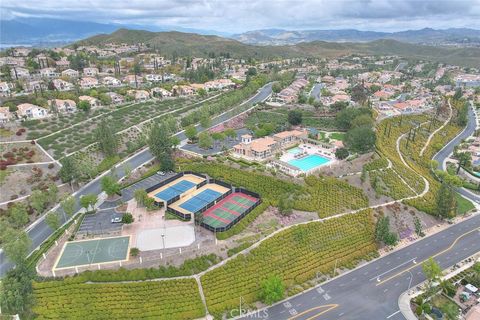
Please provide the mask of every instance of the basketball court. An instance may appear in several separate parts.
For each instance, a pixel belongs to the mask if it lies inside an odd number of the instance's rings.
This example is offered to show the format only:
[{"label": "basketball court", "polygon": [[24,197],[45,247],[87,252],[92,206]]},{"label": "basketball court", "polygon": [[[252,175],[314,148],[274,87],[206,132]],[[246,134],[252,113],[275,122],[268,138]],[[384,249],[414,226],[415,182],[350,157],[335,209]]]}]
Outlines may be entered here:
[{"label": "basketball court", "polygon": [[128,260],[129,250],[130,236],[121,236],[123,237],[104,238],[89,240],[85,240],[66,242],[59,258],[54,268],[55,269],[70,268],[88,265],[124,261]]}]

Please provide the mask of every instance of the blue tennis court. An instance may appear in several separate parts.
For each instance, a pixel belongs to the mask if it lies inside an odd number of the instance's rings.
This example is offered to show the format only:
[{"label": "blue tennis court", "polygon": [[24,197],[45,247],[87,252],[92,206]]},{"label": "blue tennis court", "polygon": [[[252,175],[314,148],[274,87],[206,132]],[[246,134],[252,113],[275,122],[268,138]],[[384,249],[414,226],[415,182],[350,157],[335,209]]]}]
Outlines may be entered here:
[{"label": "blue tennis court", "polygon": [[223,195],[221,193],[210,189],[206,189],[178,206],[182,208],[193,213],[195,213],[203,208]]},{"label": "blue tennis court", "polygon": [[186,180],[182,180],[177,183],[157,193],[155,196],[156,197],[165,201],[169,201],[177,196],[182,194],[188,190],[194,187],[196,184],[190,181]]}]

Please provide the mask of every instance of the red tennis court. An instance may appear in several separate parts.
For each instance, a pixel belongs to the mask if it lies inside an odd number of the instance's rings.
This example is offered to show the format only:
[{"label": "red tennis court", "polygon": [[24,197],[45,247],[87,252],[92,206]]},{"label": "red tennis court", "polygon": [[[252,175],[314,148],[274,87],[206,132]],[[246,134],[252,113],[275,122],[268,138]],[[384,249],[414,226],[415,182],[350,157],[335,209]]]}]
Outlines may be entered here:
[{"label": "red tennis court", "polygon": [[259,199],[240,192],[236,192],[231,194],[203,213],[202,223],[214,229],[224,228],[231,224],[234,220],[251,208],[255,206]]}]

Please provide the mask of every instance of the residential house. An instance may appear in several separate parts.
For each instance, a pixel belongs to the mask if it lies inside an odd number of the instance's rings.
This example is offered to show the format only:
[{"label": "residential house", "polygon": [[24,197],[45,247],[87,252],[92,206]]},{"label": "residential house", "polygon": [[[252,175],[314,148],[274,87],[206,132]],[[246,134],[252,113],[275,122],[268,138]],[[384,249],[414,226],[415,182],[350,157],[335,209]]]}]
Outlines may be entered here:
[{"label": "residential house", "polygon": [[58,99],[54,99],[52,100],[48,100],[48,103],[52,110],[55,109],[59,112],[62,113],[72,113],[77,111],[77,107],[75,101],[68,99],[64,100]]},{"label": "residential house", "polygon": [[109,76],[102,78],[102,84],[109,87],[118,87],[122,85],[121,81],[120,80],[110,76]]},{"label": "residential house", "polygon": [[169,91],[163,88],[157,87],[151,89],[151,95],[154,97],[163,97],[161,98],[167,97],[171,97],[172,95],[173,94]]},{"label": "residential house", "polygon": [[74,89],[74,85],[72,83],[65,81],[61,79],[54,79],[52,82],[56,90],[63,91],[69,91]]},{"label": "residential house", "polygon": [[123,82],[130,86],[134,87],[139,86],[143,83],[143,79],[141,76],[137,75],[138,76],[132,75],[128,75],[124,77]]},{"label": "residential house", "polygon": [[264,160],[271,157],[276,153],[295,144],[303,141],[308,138],[308,134],[307,130],[292,130],[278,133],[274,135],[252,140],[252,136],[247,134],[241,136],[242,142],[233,147],[235,155],[258,160]]},{"label": "residential house", "polygon": [[216,90],[233,87],[235,86],[235,83],[233,82],[229,79],[219,79],[217,80],[209,81],[204,83],[204,89],[207,90]]},{"label": "residential house", "polygon": [[79,76],[79,72],[75,70],[71,69],[68,69],[61,72],[61,74],[62,76],[72,78],[78,78]]},{"label": "residential house", "polygon": [[145,75],[145,81],[156,82],[162,82],[163,80],[163,76],[160,74],[149,74]]},{"label": "residential house", "polygon": [[45,108],[35,105],[28,103],[24,103],[17,106],[17,114],[20,118],[33,119],[39,119],[44,118],[48,116],[48,112]]},{"label": "residential house", "polygon": [[144,90],[129,90],[127,94],[130,96],[135,97],[133,98],[137,101],[145,101],[149,99],[150,97],[150,95],[148,91]]},{"label": "residential house", "polygon": [[112,104],[120,104],[124,102],[125,100],[123,96],[117,93],[113,92],[107,92],[106,95],[108,95],[110,97]]},{"label": "residential house", "polygon": [[55,62],[56,66],[59,70],[65,70],[69,68],[70,64],[69,60],[65,57],[62,57],[61,59]]},{"label": "residential house", "polygon": [[48,78],[55,78],[59,77],[59,73],[57,72],[55,68],[49,68],[51,67],[47,68],[40,69],[40,73],[41,77]]},{"label": "residential house", "polygon": [[13,113],[10,112],[8,107],[0,107],[0,123],[5,123],[13,119],[14,118]]},{"label": "residential house", "polygon": [[93,107],[97,107],[101,106],[101,105],[99,100],[93,97],[89,96],[80,96],[79,99],[79,101],[85,101],[89,102],[90,105],[93,109]]},{"label": "residential house", "polygon": [[2,97],[8,96],[10,95],[12,90],[14,87],[14,85],[12,83],[8,82],[0,82],[0,96],[4,96]]},{"label": "residential house", "polygon": [[10,71],[12,79],[30,78],[30,73],[28,69],[19,67],[12,67]]},{"label": "residential house", "polygon": [[27,92],[33,92],[40,91],[48,89],[47,88],[46,84],[42,81],[37,81],[30,81],[26,82],[24,89]]},{"label": "residential house", "polygon": [[84,89],[94,88],[99,86],[99,83],[97,79],[95,78],[89,77],[85,77],[80,80],[80,87]]},{"label": "residential house", "polygon": [[172,90],[174,94],[174,95],[181,96],[190,96],[195,94],[195,90],[193,87],[186,85],[175,85]]},{"label": "residential house", "polygon": [[94,67],[83,68],[83,75],[87,77],[93,77],[97,76],[99,72],[98,68]]}]

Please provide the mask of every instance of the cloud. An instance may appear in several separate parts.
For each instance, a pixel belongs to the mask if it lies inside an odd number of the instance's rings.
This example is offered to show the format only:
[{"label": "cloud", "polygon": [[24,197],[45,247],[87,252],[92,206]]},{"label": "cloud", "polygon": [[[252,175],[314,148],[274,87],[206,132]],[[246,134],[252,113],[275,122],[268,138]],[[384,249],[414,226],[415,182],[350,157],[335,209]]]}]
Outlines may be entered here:
[{"label": "cloud", "polygon": [[436,28],[459,27],[480,28],[480,0],[309,0],[156,0],[84,0],[72,2],[71,0],[3,0],[2,9],[2,19],[10,19],[14,17],[44,17],[101,22],[110,22],[159,26],[166,25],[180,27],[211,29],[229,32],[239,32],[263,28],[308,29],[332,29],[355,28],[366,30],[382,30],[389,31],[432,27]]}]

